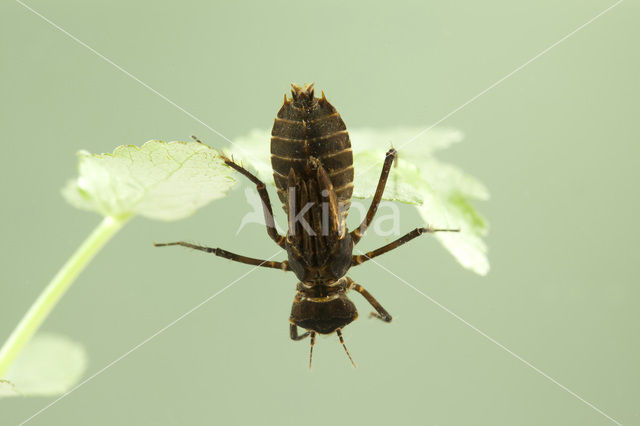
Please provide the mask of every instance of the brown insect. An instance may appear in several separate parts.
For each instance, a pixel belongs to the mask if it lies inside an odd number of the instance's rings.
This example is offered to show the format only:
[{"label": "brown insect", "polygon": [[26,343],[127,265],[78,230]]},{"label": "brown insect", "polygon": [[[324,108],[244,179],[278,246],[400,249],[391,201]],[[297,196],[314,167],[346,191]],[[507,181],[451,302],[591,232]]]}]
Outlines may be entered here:
[{"label": "brown insect", "polygon": [[[368,291],[345,275],[350,268],[394,249],[420,235],[440,231],[459,231],[451,229],[417,228],[391,243],[362,255],[352,255],[353,249],[371,223],[380,203],[391,167],[398,154],[393,148],[387,152],[375,194],[365,218],[359,227],[349,233],[345,224],[353,189],[354,171],[351,144],[346,127],[338,112],[327,100],[323,92],[321,98],[315,98],[313,84],[300,87],[292,83],[292,98],[285,96],[284,102],[275,119],[271,141],[271,159],[278,196],[288,216],[288,231],[286,236],[279,235],[276,229],[270,200],[265,184],[242,166],[225,157],[226,164],[245,176],[255,184],[263,203],[267,233],[279,246],[287,251],[288,260],[280,262],[257,259],[235,254],[219,248],[204,247],[185,242],[160,243],[154,246],[178,245],[211,253],[237,262],[295,272],[299,281],[290,316],[290,336],[294,341],[310,337],[310,368],[316,335],[336,333],[350,360],[355,365],[344,343],[342,329],[358,317],[357,308],[346,295],[351,289],[359,293],[376,309],[371,315],[389,323],[393,318]],[[298,327],[308,330],[298,335]]]}]

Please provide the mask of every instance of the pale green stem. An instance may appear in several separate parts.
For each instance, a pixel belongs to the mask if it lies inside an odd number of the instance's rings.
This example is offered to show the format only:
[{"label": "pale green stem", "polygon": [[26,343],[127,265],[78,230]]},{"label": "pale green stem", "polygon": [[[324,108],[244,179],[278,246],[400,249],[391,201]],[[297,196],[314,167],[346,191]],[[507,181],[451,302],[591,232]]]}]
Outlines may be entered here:
[{"label": "pale green stem", "polygon": [[11,334],[0,351],[0,378],[1,378],[24,346],[30,339],[76,278],[97,253],[122,226],[127,222],[128,218],[116,218],[107,216],[72,255],[38,297]]}]

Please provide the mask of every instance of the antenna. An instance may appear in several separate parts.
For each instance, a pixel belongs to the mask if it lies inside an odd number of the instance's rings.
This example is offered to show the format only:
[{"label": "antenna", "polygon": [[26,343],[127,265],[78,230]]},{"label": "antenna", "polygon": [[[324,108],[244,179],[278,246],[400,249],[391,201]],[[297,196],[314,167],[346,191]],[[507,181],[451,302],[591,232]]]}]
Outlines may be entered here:
[{"label": "antenna", "polygon": [[312,368],[312,358],[313,350],[315,342],[316,333],[313,331],[311,331],[310,334],[310,349],[309,366],[309,370],[313,369]]},{"label": "antenna", "polygon": [[345,344],[342,334],[341,329],[337,329],[336,332],[342,345],[343,346],[346,353],[354,368],[358,368],[357,367],[350,354]]}]

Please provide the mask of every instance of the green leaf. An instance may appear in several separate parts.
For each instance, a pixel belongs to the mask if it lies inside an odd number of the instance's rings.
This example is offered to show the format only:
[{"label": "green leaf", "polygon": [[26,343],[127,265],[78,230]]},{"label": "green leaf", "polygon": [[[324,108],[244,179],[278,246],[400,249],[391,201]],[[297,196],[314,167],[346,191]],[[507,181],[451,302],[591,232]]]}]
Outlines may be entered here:
[{"label": "green leaf", "polygon": [[26,345],[24,349],[16,359],[7,372],[6,377],[10,383],[15,385],[12,393],[7,390],[7,380],[0,388],[0,396],[14,396],[15,394],[27,396],[50,396],[59,395],[68,391],[79,381],[87,367],[87,357],[84,348],[79,344],[63,336],[51,334],[38,334]]},{"label": "green leaf", "polygon": [[[487,222],[471,204],[471,200],[487,200],[490,192],[479,180],[452,165],[441,162],[434,158],[435,153],[461,141],[464,135],[456,129],[432,128],[423,132],[423,128],[405,127],[379,129],[365,128],[349,130],[354,154],[354,165],[355,173],[353,198],[371,198],[375,192],[386,152],[394,145],[399,151],[398,159],[391,172],[384,194],[383,199],[415,205],[428,225],[437,228],[460,228],[460,233],[435,233],[436,237],[461,265],[481,275],[487,274],[489,270],[487,247],[482,238],[488,231]],[[264,181],[273,184],[269,147],[270,136],[267,130],[253,130],[247,136],[236,139],[237,147],[227,148],[228,153],[235,152]],[[247,152],[252,154],[248,157],[243,157]]]},{"label": "green leaf", "polygon": [[236,181],[231,176],[232,170],[226,166],[218,152],[203,144],[195,142],[174,142],[150,141],[139,147],[130,145],[117,147],[112,154],[91,154],[85,151],[79,151],[79,177],[68,183],[62,192],[67,201],[78,208],[94,211],[106,216],[127,217],[137,214],[155,219],[166,220],[177,220],[188,216],[210,201],[223,197]]}]

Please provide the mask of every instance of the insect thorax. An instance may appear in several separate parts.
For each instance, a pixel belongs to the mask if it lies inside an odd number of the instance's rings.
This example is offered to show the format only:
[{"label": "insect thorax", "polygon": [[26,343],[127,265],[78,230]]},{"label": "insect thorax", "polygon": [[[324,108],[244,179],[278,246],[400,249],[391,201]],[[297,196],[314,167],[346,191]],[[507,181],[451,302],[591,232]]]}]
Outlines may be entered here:
[{"label": "insect thorax", "polygon": [[356,307],[346,294],[349,289],[349,280],[344,278],[332,285],[310,285],[299,283],[291,311],[290,322],[300,327],[323,334],[328,334],[342,328],[350,323],[358,317],[358,313]]}]

